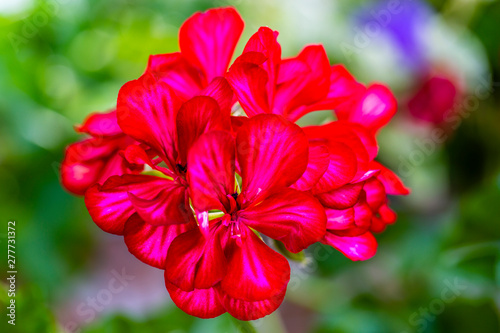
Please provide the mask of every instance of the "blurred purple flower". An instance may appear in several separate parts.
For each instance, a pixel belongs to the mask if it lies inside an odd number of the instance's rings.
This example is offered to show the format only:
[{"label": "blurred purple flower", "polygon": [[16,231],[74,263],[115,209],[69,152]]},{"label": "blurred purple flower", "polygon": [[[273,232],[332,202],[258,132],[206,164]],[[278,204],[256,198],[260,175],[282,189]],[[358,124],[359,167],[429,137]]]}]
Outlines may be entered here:
[{"label": "blurred purple flower", "polygon": [[403,64],[407,66],[411,69],[419,71],[427,67],[427,62],[425,58],[425,46],[423,42],[422,35],[423,28],[433,16],[433,11],[424,1],[412,0],[403,1],[395,0],[383,0],[370,5],[362,10],[358,17],[359,22],[366,27],[371,23],[377,23],[381,30],[382,34],[390,38],[393,43],[396,50],[400,53]]}]

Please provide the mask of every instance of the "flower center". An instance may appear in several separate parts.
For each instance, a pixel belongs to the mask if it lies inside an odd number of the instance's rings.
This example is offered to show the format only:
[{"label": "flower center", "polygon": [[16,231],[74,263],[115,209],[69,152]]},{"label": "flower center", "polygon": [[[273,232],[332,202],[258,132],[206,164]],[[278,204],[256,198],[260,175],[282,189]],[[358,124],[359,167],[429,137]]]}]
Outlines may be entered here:
[{"label": "flower center", "polygon": [[231,238],[236,239],[237,242],[241,242],[241,235],[240,222],[238,216],[238,211],[240,210],[240,206],[237,200],[238,196],[238,193],[234,193],[227,196],[230,206],[227,213],[223,216],[223,225],[229,228]]},{"label": "flower center", "polygon": [[234,193],[227,196],[229,202],[229,206],[227,211],[235,220],[236,218],[236,214],[241,208],[239,203],[238,202],[238,193]]},{"label": "flower center", "polygon": [[187,171],[187,163],[186,165],[178,164],[180,163],[176,164],[176,167],[179,173],[180,172],[181,174],[185,174]]}]

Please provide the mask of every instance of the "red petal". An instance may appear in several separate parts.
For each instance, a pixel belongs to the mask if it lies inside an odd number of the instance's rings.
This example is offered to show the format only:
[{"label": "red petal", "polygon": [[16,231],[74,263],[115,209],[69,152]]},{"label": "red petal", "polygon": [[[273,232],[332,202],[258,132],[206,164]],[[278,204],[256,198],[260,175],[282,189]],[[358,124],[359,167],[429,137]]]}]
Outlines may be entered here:
[{"label": "red petal", "polygon": [[397,216],[397,215],[387,204],[383,204],[380,208],[379,210],[379,214],[382,220],[387,224],[391,224],[395,222],[396,222]]},{"label": "red petal", "polygon": [[195,223],[189,224],[185,224],[164,226],[153,226],[144,222],[137,214],[133,214],[125,224],[124,233],[124,240],[130,252],[140,260],[147,264],[160,269],[165,269],[165,263],[169,246],[174,239],[179,235],[195,227]]},{"label": "red petal", "polygon": [[314,141],[317,140],[326,140],[330,143],[340,143],[346,145],[353,151],[356,156],[357,162],[357,173],[355,177],[355,181],[369,170],[369,163],[370,159],[365,145],[350,123],[341,121],[335,121],[321,126],[308,126],[303,128],[304,131],[309,138]]},{"label": "red petal", "polygon": [[162,82],[158,82],[154,77],[149,74],[145,74],[139,79],[128,82],[120,89],[117,106],[118,123],[124,132],[137,140],[146,144],[155,150],[166,162],[170,163],[169,167],[173,168],[177,156],[176,147],[177,143],[176,126],[175,118],[180,105],[180,101],[171,88],[166,84]]},{"label": "red petal", "polygon": [[356,174],[357,170],[357,161],[356,156],[352,150],[343,143],[329,142],[328,147],[330,153],[328,166],[322,177],[317,182],[313,189],[313,193],[324,193],[339,188],[352,180]]},{"label": "red petal", "polygon": [[386,228],[387,226],[380,218],[374,217],[373,216],[372,223],[370,229],[371,232],[374,233],[379,233],[383,232]]},{"label": "red petal", "polygon": [[225,227],[219,228],[220,224],[212,226],[209,234],[205,237],[198,228],[187,232],[177,237],[171,244],[167,256],[165,278],[174,285],[185,291],[192,291],[196,289],[205,289],[210,288],[222,280],[225,274],[227,264],[221,244],[220,235],[220,230],[224,231]]},{"label": "red petal", "polygon": [[[85,203],[90,215],[95,223],[104,231],[114,234],[123,234],[124,224],[135,211],[128,197],[127,190],[127,182],[118,176],[112,176],[102,185],[96,184],[88,189],[85,196]],[[129,177],[127,174],[125,177]]]},{"label": "red petal", "polygon": [[136,191],[129,187],[129,199],[139,216],[149,224],[157,226],[171,224],[181,224],[186,223],[194,218],[191,210],[187,203],[186,187],[165,178],[163,181],[159,181],[149,186],[156,186],[159,188],[153,192],[146,193],[142,190]]},{"label": "red petal", "polygon": [[317,183],[327,170],[329,166],[330,162],[330,154],[329,150],[325,145],[317,144],[310,142],[309,149],[308,163],[306,171],[303,174],[291,187],[303,191],[307,191],[311,189]]},{"label": "red petal", "polygon": [[357,135],[363,144],[369,156],[369,159],[372,160],[377,156],[379,148],[374,134],[367,129],[363,126],[358,124],[352,123],[348,123],[349,128]]},{"label": "red petal", "polygon": [[198,138],[204,133],[215,130],[230,130],[230,118],[229,114],[223,114],[217,102],[213,98],[206,96],[197,96],[184,103],[178,113],[177,118],[178,146],[180,164],[185,165],[187,161],[188,151]]},{"label": "red petal", "polygon": [[381,171],[377,178],[384,186],[387,194],[392,195],[406,195],[410,193],[410,190],[406,187],[398,176],[391,170],[379,163],[373,160],[371,167],[375,169],[379,169]]},{"label": "red petal", "polygon": [[354,261],[371,259],[376,253],[377,247],[377,242],[374,236],[369,232],[364,233],[363,235],[352,237],[345,237],[337,236],[329,232],[328,231],[323,241],[324,244],[330,245],[334,247],[344,254],[345,256]]},{"label": "red petal", "polygon": [[179,32],[179,42],[181,51],[188,61],[195,65],[203,71],[208,82],[218,76],[224,76],[232,56],[237,43],[243,30],[244,23],[240,16],[234,8],[219,8],[209,10],[203,13],[196,13],[183,23]]},{"label": "red petal", "polygon": [[336,209],[346,209],[353,206],[358,200],[364,183],[356,183],[354,184],[349,184],[345,185],[338,189],[323,193],[315,195],[324,206],[329,208]]},{"label": "red petal", "polygon": [[248,63],[255,65],[262,65],[268,58],[261,52],[251,51],[249,51],[244,53],[234,60],[232,67],[233,66],[237,64]]},{"label": "red petal", "polygon": [[130,164],[118,154],[119,150],[123,149],[133,142],[132,140],[123,135],[109,137],[91,138],[69,145],[66,149],[64,159],[61,165],[61,184],[69,191],[78,195],[83,195],[88,188],[97,183],[101,183],[111,176],[116,175],[121,175],[127,173],[134,173],[142,170],[142,166]]},{"label": "red petal", "polygon": [[367,202],[374,211],[377,211],[383,203],[387,202],[387,197],[384,186],[377,178],[372,178],[364,183],[363,189],[366,193]]},{"label": "red petal", "polygon": [[378,84],[374,84],[367,89],[362,98],[358,103],[354,110],[350,113],[349,118],[350,121],[358,123],[370,129],[375,132],[389,122],[396,112],[397,110],[397,102],[390,90],[386,87]]},{"label": "red petal", "polygon": [[308,111],[323,110],[330,110],[335,109],[339,119],[345,119],[349,117],[345,116],[337,110],[339,106],[352,100],[365,90],[364,86],[356,81],[354,77],[347,71],[343,65],[336,65],[331,67],[329,92],[326,97],[320,101],[310,106]]},{"label": "red petal", "polygon": [[[268,80],[268,84],[267,89],[269,96],[274,96],[274,92],[278,74],[278,66],[281,60],[281,45],[277,42],[278,32],[272,30],[267,27],[261,27],[255,34],[251,36],[245,47],[241,58],[245,57],[245,54],[250,53],[260,53],[264,55],[267,60],[261,64],[261,68],[263,68],[267,74]],[[255,56],[252,56],[254,62],[255,64]]]},{"label": "red petal", "polygon": [[[146,199],[151,199],[157,197],[164,191],[168,191],[174,186],[172,181],[164,178],[142,175],[124,175],[110,177],[102,186],[98,184],[94,185],[86,192],[85,199],[85,203],[90,215],[96,224],[102,229],[107,232],[115,234],[123,234],[124,224],[132,214],[137,211],[130,199],[130,194]],[[169,208],[169,214],[176,214],[177,209]],[[183,223],[180,221],[173,221],[179,223]]]},{"label": "red petal", "polygon": [[260,203],[252,205],[245,209],[239,212],[239,218],[242,222],[260,232],[274,239],[282,241],[288,250],[292,252],[297,253],[303,250],[312,244],[318,241],[324,236],[326,229],[326,218],[324,210],[320,203],[310,194],[292,189],[285,189],[268,197]]},{"label": "red petal", "polygon": [[218,292],[214,288],[204,289],[197,289],[187,292],[182,290],[171,283],[166,279],[165,281],[166,287],[173,302],[183,311],[190,315],[206,319],[216,317],[226,312],[223,306],[219,300]]},{"label": "red petal", "polygon": [[220,299],[227,312],[237,319],[246,321],[259,319],[274,312],[282,303],[286,293],[286,286],[281,292],[265,300],[257,301],[249,301],[233,298],[221,291],[220,292]]},{"label": "red petal", "polygon": [[231,116],[231,121],[232,133],[233,133],[235,137],[236,135],[239,130],[249,119],[248,117],[242,116]]},{"label": "red petal", "polygon": [[362,191],[359,200],[353,207],[343,210],[325,209],[327,216],[327,229],[338,236],[358,236],[367,232],[370,227],[373,214],[371,208],[367,203],[365,194]]},{"label": "red petal", "polygon": [[282,256],[267,246],[256,234],[243,224],[239,224],[241,241],[242,242],[232,241],[226,246],[226,254],[228,257],[227,273],[221,283],[221,290],[230,297],[245,301],[260,301],[267,300],[277,295],[280,295],[285,288],[290,278],[290,268],[287,260]]},{"label": "red petal", "polygon": [[310,67],[310,72],[304,77],[300,76],[297,78],[304,81],[303,88],[298,92],[291,95],[290,102],[288,103],[286,108],[287,112],[286,116],[290,121],[295,121],[301,117],[306,113],[302,107],[318,102],[325,98],[328,93],[330,82],[330,66],[328,58],[322,45],[311,45],[305,47],[297,57],[297,58],[305,63]]},{"label": "red petal", "polygon": [[242,184],[242,194],[243,205],[252,202],[258,196],[263,196],[276,189],[289,186],[297,181],[307,168],[308,141],[301,128],[278,115],[260,115],[251,118],[238,132],[236,143],[238,161],[241,168]]},{"label": "red petal", "polygon": [[231,87],[226,79],[222,77],[217,77],[204,89],[198,94],[202,96],[207,96],[211,97],[216,100],[223,114],[229,117],[231,113],[231,108],[233,104],[233,92]]},{"label": "red petal", "polygon": [[123,133],[117,122],[116,110],[105,113],[93,113],[87,117],[84,121],[82,125],[75,126],[75,130],[81,133],[86,133],[93,136],[109,136],[118,135]]},{"label": "red petal", "polygon": [[186,61],[186,60],[180,52],[173,53],[154,55],[150,55],[147,71],[152,74],[158,80],[164,82],[171,87],[182,100],[187,100],[199,93],[205,84],[204,80],[201,78],[198,70]]},{"label": "red petal", "polygon": [[214,131],[202,135],[194,145],[189,153],[188,160],[188,181],[190,185],[190,195],[196,210],[200,212],[214,209],[221,210],[225,210],[230,206],[226,195],[235,193],[234,183],[235,179],[235,146],[233,136],[228,132]]},{"label": "red petal", "polygon": [[326,226],[328,230],[344,230],[350,228],[354,223],[354,208],[351,207],[343,210],[339,210],[327,208],[325,208],[327,219],[327,224]]},{"label": "red petal", "polygon": [[262,68],[254,64],[244,62],[242,63],[235,63],[230,69],[227,75],[227,79],[231,86],[240,104],[247,116],[251,117],[259,114],[270,113],[268,98],[268,93],[266,87],[269,80],[268,75]]},{"label": "red petal", "polygon": [[311,69],[305,62],[297,58],[288,58],[290,59],[285,59],[280,63],[277,84],[282,84],[290,81],[295,79],[299,76],[302,76],[310,73]]}]

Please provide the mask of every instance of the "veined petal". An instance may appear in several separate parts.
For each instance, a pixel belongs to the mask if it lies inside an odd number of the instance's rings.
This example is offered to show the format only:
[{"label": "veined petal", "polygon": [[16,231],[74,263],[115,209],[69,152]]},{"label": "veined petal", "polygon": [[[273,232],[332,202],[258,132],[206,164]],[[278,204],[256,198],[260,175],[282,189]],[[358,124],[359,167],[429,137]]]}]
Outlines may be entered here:
[{"label": "veined petal", "polygon": [[341,121],[334,121],[325,125],[317,126],[309,126],[302,128],[310,140],[313,141],[318,140],[322,142],[325,140],[329,143],[340,143],[346,145],[353,151],[356,156],[357,164],[357,172],[354,180],[358,179],[369,170],[370,157],[364,144],[357,132],[352,127],[350,123]]},{"label": "veined petal", "polygon": [[180,52],[173,53],[154,55],[150,55],[147,71],[152,74],[159,81],[165,82],[168,86],[172,88],[179,97],[184,101],[189,99],[198,94],[206,84],[204,78],[200,77],[200,74],[197,68],[190,64]]},{"label": "veined petal", "polygon": [[290,58],[288,59],[283,59],[280,64],[279,69],[277,84],[280,85],[295,79],[300,76],[305,75],[310,73],[311,69],[305,62],[297,58]]},{"label": "veined petal", "polygon": [[337,210],[326,208],[325,210],[327,217],[327,224],[326,228],[331,232],[339,236],[358,236],[367,232],[370,227],[373,214],[371,209],[366,200],[366,195],[362,191],[357,203],[353,207],[342,210]]},{"label": "veined petal", "polygon": [[313,189],[314,194],[328,192],[341,187],[351,181],[357,173],[357,161],[355,153],[346,144],[335,142],[328,142],[329,158],[329,164],[326,170],[320,179],[318,180]]},{"label": "veined petal", "polygon": [[282,256],[267,246],[256,234],[243,224],[240,224],[240,232],[241,242],[231,239],[226,247],[225,252],[228,258],[227,272],[221,283],[221,290],[230,297],[240,300],[253,302],[267,300],[277,295],[280,295],[290,279],[290,268],[287,260]]},{"label": "veined petal", "polygon": [[337,236],[332,233],[328,232],[322,242],[325,244],[332,246],[337,249],[341,252],[348,258],[354,261],[363,260],[369,259],[375,255],[377,248],[377,242],[374,236],[369,231],[359,236],[351,237],[347,237]]},{"label": "veined petal", "polygon": [[330,161],[330,151],[325,145],[312,142],[310,142],[309,147],[309,152],[307,169],[303,174],[291,187],[302,191],[307,191],[314,187],[322,177],[325,173],[329,167]]},{"label": "veined petal", "polygon": [[345,124],[352,131],[356,134],[363,144],[368,154],[370,162],[377,156],[379,148],[374,134],[365,127],[359,124],[353,123],[347,123],[342,121],[338,121]]},{"label": "veined petal", "polygon": [[236,58],[232,66],[236,65],[237,64],[247,63],[259,66],[266,62],[267,58],[264,54],[265,53],[254,51],[247,51],[249,52],[245,52],[237,58]]},{"label": "veined petal", "polygon": [[331,191],[318,194],[315,194],[315,196],[325,207],[339,210],[348,208],[353,206],[358,201],[360,193],[363,188],[364,183],[362,181],[361,183],[349,184],[343,186],[337,189]]},{"label": "veined petal", "polygon": [[180,235],[170,245],[167,256],[165,277],[168,281],[184,291],[192,291],[196,289],[206,289],[214,286],[223,279],[227,268],[227,264],[221,244],[220,231],[220,223],[212,226],[209,233],[206,238],[197,228]]},{"label": "veined petal", "polygon": [[142,191],[134,191],[134,189],[129,189],[128,197],[134,208],[141,218],[149,224],[156,226],[174,224],[181,224],[189,222],[194,218],[190,208],[188,205],[186,187],[168,179],[160,178],[164,181],[157,181],[154,186],[160,187],[153,196],[153,192],[145,193]]},{"label": "veined petal", "polygon": [[237,157],[241,169],[242,183],[242,202],[244,206],[253,201],[259,196],[261,197],[281,187],[288,187],[297,181],[307,168],[308,156],[308,141],[301,128],[278,115],[260,115],[251,118],[247,123],[240,128],[236,139]]},{"label": "veined petal", "polygon": [[177,141],[176,124],[175,120],[180,104],[180,100],[173,91],[166,83],[157,81],[151,74],[146,73],[138,79],[126,83],[120,90],[118,97],[117,109],[118,123],[124,132],[137,140],[146,144],[152,148],[168,163],[170,163],[169,167],[173,169],[177,155]]},{"label": "veined petal", "polygon": [[144,222],[137,214],[133,214],[125,223],[124,234],[124,240],[130,252],[140,260],[147,264],[160,269],[165,269],[165,263],[169,246],[176,237],[181,234],[196,227],[196,223],[189,223],[174,225],[154,226]]},{"label": "veined petal", "polygon": [[321,45],[308,45],[299,54],[297,58],[305,63],[309,66],[310,70],[306,76],[299,76],[296,78],[305,82],[302,89],[296,93],[291,95],[288,103],[286,103],[286,118],[294,122],[305,114],[299,110],[304,110],[301,107],[313,104],[325,98],[328,93],[330,82],[330,70],[331,72],[329,61],[323,46]]},{"label": "veined petal", "polygon": [[244,48],[243,55],[239,58],[246,58],[245,55],[249,53],[260,53],[264,55],[267,60],[261,64],[260,64],[267,74],[268,79],[267,88],[268,95],[271,100],[274,98],[274,93],[278,78],[278,66],[280,65],[281,57],[281,47],[277,40],[278,32],[274,31],[267,27],[260,27],[258,31],[253,35],[250,38]]},{"label": "veined petal", "polygon": [[223,114],[216,100],[207,96],[197,96],[184,103],[179,111],[177,115],[178,148],[179,154],[180,164],[184,166],[187,162],[188,151],[199,137],[206,132],[217,130],[230,130],[230,118],[229,114]]},{"label": "veined petal", "polygon": [[212,131],[201,136],[191,149],[188,156],[188,180],[190,187],[190,195],[194,206],[197,211],[201,212],[215,209],[224,211],[229,208],[229,203],[226,196],[235,193],[235,145],[233,136],[228,132],[216,131]]},{"label": "veined petal", "polygon": [[211,97],[216,100],[220,108],[223,115],[229,117],[231,114],[231,108],[233,104],[234,100],[233,99],[234,95],[231,87],[226,79],[222,77],[217,77],[212,80],[213,81],[198,94],[201,96],[206,96]]},{"label": "veined petal", "polygon": [[232,88],[240,104],[247,116],[251,117],[260,114],[270,113],[267,86],[269,79],[268,75],[264,69],[257,65],[246,62],[239,62],[234,64],[231,67],[226,77]]},{"label": "veined petal", "polygon": [[271,238],[282,241],[287,249],[294,253],[298,253],[317,241],[321,240],[326,231],[326,216],[323,208],[319,202],[310,194],[292,189],[284,189],[268,197],[261,202],[254,204],[239,212],[239,217],[240,221]]},{"label": "veined petal", "polygon": [[185,291],[177,287],[166,279],[165,280],[166,287],[173,302],[181,309],[188,314],[197,317],[207,319],[216,317],[226,312],[226,311],[219,299],[218,293],[214,288],[202,289],[195,289],[192,291]]},{"label": "veined petal", "polygon": [[329,92],[325,98],[313,104],[308,107],[308,112],[318,110],[331,110],[335,109],[338,119],[348,119],[348,114],[344,115],[342,111],[338,111],[340,105],[350,104],[355,101],[356,97],[366,89],[362,84],[358,83],[355,79],[346,69],[343,65],[335,65],[331,67]]},{"label": "veined petal", "polygon": [[286,293],[286,286],[282,291],[265,300],[255,301],[247,301],[231,297],[219,288],[219,297],[226,311],[234,317],[240,320],[245,320],[245,321],[258,319],[270,314],[276,310],[282,303]]},{"label": "veined petal", "polygon": [[[141,198],[148,199],[157,197],[161,192],[170,189],[173,181],[163,178],[153,176],[139,175],[124,175],[122,176],[112,176],[102,185],[97,184],[88,189],[85,196],[85,203],[90,215],[95,223],[102,229],[107,232],[115,234],[123,234],[124,224],[132,214],[136,212],[136,208],[130,199],[129,193]],[[176,209],[171,208],[173,214]]]},{"label": "veined petal", "polygon": [[208,82],[218,76],[224,76],[232,56],[237,43],[243,30],[244,23],[240,16],[234,8],[219,8],[209,10],[203,13],[199,12],[190,17],[181,27],[179,33],[179,42],[181,51],[188,61],[195,65],[203,71]]}]

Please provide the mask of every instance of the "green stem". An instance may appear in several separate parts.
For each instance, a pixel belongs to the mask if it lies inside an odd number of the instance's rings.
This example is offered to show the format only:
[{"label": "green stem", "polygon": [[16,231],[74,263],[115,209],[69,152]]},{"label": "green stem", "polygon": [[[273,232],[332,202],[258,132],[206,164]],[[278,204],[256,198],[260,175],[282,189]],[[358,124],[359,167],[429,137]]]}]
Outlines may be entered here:
[{"label": "green stem", "polygon": [[235,325],[239,332],[244,333],[257,333],[257,331],[249,321],[241,321],[231,316],[234,325]]}]

